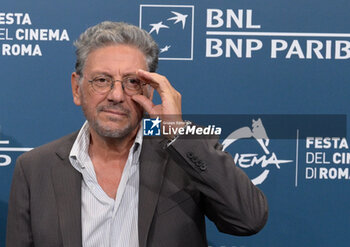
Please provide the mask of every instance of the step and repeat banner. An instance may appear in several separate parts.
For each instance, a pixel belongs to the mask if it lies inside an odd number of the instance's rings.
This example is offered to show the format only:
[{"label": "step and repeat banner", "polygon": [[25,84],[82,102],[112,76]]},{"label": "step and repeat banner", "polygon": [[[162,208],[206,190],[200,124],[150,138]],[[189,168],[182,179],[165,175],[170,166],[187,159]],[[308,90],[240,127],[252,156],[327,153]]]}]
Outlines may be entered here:
[{"label": "step and repeat banner", "polygon": [[4,246],[9,193],[13,170],[18,156],[36,147],[79,129],[85,120],[80,109],[73,104],[70,85],[70,76],[74,69],[75,61],[73,42],[86,28],[105,20],[128,22],[141,27],[149,32],[159,44],[160,58],[158,73],[165,75],[182,95],[183,112],[189,120],[216,129],[222,129],[221,139],[225,151],[231,153],[236,163],[268,197],[270,211],[268,223],[260,233],[249,237],[235,237],[218,232],[214,224],[207,220],[207,236],[210,247],[235,247],[330,246],[342,247],[349,246],[350,215],[348,211],[350,204],[350,156],[347,118],[350,113],[350,2],[346,0],[294,0],[235,0],[199,1],[151,0],[147,1],[123,0],[84,1],[2,0],[0,11],[0,246]]}]

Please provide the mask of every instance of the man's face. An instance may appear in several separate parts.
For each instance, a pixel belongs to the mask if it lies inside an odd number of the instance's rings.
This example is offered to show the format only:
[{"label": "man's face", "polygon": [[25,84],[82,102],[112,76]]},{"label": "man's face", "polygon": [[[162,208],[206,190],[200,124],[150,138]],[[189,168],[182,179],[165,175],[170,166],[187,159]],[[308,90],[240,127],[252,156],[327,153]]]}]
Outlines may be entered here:
[{"label": "man's face", "polygon": [[88,81],[102,75],[110,77],[114,80],[120,80],[127,76],[134,75],[138,69],[147,70],[146,59],[142,52],[138,49],[132,46],[124,45],[110,45],[110,46],[99,48],[91,52],[88,56],[86,60],[82,78],[75,73],[72,74],[72,86],[74,101],[76,105],[81,105],[85,116],[93,130],[100,136],[105,137],[122,138],[131,133],[135,133],[143,114],[143,109],[124,92],[120,81],[116,81],[113,89],[105,94],[100,94],[96,93]]}]

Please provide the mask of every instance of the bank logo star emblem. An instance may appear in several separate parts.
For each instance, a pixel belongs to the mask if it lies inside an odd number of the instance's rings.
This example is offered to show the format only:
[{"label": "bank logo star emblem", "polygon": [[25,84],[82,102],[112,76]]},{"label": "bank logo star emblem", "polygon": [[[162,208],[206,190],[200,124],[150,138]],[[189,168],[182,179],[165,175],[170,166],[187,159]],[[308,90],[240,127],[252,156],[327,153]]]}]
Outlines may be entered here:
[{"label": "bank logo star emblem", "polygon": [[166,19],[169,20],[175,20],[174,24],[179,23],[177,22],[181,22],[182,24],[183,30],[185,27],[186,19],[188,16],[189,15],[184,15],[180,13],[173,11],[170,12],[172,13],[176,16]]},{"label": "bank logo star emblem", "polygon": [[193,60],[193,48],[194,26],[194,5],[149,5],[145,4],[140,6],[140,14],[139,27],[150,33],[159,46],[159,52],[160,50],[159,59],[162,60]]},{"label": "bank logo star emblem", "polygon": [[160,53],[166,52],[170,49],[168,48],[171,48],[171,46],[167,46],[166,44],[166,46],[160,49]]},{"label": "bank logo star emblem", "polygon": [[160,29],[163,28],[170,28],[167,26],[162,24],[164,23],[160,22],[155,24],[151,24],[149,25],[153,27],[152,28],[150,32],[148,33],[153,33],[151,32],[156,31],[157,34],[159,34]]},{"label": "bank logo star emblem", "polygon": [[160,131],[160,125],[161,121],[158,116],[156,119],[144,119],[143,122],[143,127],[144,135],[147,136],[160,136],[161,132]]}]

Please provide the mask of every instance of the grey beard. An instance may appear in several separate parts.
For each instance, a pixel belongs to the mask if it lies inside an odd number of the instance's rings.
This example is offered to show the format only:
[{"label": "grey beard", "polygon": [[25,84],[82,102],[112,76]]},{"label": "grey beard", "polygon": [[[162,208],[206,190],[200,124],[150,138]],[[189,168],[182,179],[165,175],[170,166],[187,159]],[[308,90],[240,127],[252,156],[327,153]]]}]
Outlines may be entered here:
[{"label": "grey beard", "polygon": [[92,121],[94,122],[89,122],[90,127],[95,130],[95,131],[98,135],[102,137],[115,138],[124,138],[134,130],[136,126],[131,126],[133,125],[129,124],[125,127],[122,129],[116,129],[118,130],[113,129],[105,128],[99,125],[98,121]]}]

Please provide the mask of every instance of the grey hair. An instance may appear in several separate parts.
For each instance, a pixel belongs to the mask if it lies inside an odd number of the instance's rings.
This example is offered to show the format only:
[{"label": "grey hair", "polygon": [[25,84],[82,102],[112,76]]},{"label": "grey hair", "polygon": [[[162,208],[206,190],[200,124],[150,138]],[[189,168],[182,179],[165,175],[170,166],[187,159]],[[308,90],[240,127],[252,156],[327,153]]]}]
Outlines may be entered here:
[{"label": "grey hair", "polygon": [[115,45],[121,44],[134,46],[140,50],[145,56],[149,72],[155,72],[157,68],[159,51],[158,46],[150,35],[150,34],[136,26],[121,22],[105,21],[89,28],[83,33],[79,37],[74,43],[76,50],[76,62],[75,69],[77,74],[81,76],[83,73],[85,62],[90,52],[96,49],[110,45],[117,44]]}]

